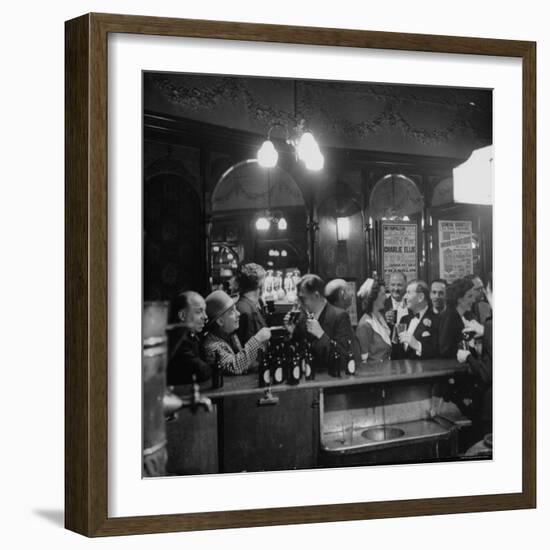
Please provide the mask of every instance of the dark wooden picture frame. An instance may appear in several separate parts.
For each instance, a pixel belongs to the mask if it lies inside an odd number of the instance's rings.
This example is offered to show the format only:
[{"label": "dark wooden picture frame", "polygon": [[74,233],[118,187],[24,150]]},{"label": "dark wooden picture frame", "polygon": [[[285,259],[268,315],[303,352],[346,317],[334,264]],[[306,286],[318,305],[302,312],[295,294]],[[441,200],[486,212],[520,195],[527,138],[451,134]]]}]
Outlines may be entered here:
[{"label": "dark wooden picture frame", "polygon": [[[536,47],[534,42],[254,24],[102,14],[89,14],[66,22],[65,170],[66,302],[65,409],[65,523],[67,528],[88,536],[101,536],[382,518],[532,508],[536,506],[536,271]],[[522,60],[523,82],[522,192],[523,200],[523,261],[522,470],[522,491],[517,493],[377,502],[358,502],[343,504],[114,518],[108,516],[108,417],[107,410],[108,350],[108,303],[107,68],[108,33],[121,33],[349,47],[513,57]]]}]

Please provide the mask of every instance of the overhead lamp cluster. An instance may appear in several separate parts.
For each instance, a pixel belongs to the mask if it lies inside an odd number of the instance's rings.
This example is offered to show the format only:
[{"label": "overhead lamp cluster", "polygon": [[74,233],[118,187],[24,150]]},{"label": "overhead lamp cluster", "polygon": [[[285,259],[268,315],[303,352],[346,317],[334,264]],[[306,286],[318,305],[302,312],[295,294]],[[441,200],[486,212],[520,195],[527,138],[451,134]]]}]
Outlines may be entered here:
[{"label": "overhead lamp cluster", "polygon": [[256,219],[255,225],[257,230],[261,231],[265,231],[269,230],[272,225],[277,227],[278,230],[283,231],[287,230],[288,225],[285,217],[281,213],[273,212],[266,210]]},{"label": "overhead lamp cluster", "polygon": [[273,257],[287,257],[288,253],[286,250],[282,250],[280,251],[277,249],[270,249],[268,252],[268,256]]},{"label": "overhead lamp cluster", "polygon": [[278,153],[271,139],[271,134],[274,128],[281,127],[286,131],[286,143],[293,147],[296,160],[302,161],[308,170],[315,171],[320,171],[324,166],[324,158],[320,150],[319,146],[312,133],[306,130],[305,120],[301,119],[299,123],[289,132],[287,128],[281,124],[276,124],[270,127],[268,132],[266,141],[264,141],[257,154],[257,159],[260,166],[267,168],[272,168],[276,166],[278,161]]}]

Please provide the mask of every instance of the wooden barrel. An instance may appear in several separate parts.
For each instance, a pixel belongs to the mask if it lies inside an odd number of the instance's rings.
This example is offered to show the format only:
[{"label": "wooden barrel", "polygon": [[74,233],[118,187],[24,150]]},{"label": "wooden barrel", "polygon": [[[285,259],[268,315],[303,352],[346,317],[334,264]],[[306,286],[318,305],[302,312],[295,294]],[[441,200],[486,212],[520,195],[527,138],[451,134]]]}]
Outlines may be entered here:
[{"label": "wooden barrel", "polygon": [[143,337],[142,376],[143,400],[142,404],[143,448],[143,477],[150,477],[162,476],[166,474],[166,464],[167,458],[165,422],[163,408],[163,399],[166,389],[167,345],[166,330],[169,302],[144,302],[142,331]]}]

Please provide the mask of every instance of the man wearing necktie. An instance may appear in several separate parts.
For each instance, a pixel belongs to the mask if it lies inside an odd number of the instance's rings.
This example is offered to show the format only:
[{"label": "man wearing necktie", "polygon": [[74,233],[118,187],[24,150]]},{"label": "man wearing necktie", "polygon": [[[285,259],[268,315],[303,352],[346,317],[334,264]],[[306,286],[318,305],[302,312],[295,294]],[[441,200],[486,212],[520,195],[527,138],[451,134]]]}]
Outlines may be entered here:
[{"label": "man wearing necktie", "polygon": [[438,357],[438,315],[434,313],[430,306],[430,291],[428,286],[423,280],[414,280],[408,283],[405,298],[410,313],[401,319],[401,324],[407,328],[398,334],[399,341],[401,345],[396,358],[426,359]]}]

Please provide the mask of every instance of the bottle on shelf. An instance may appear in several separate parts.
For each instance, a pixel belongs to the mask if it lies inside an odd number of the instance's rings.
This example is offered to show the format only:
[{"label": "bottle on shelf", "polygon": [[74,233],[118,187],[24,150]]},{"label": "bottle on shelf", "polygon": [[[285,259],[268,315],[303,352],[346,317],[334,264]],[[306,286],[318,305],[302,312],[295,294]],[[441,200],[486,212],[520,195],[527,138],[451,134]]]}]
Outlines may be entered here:
[{"label": "bottle on shelf", "polygon": [[291,303],[294,303],[296,300],[296,289],[293,280],[291,271],[287,271],[284,278],[283,287],[286,294],[286,300]]},{"label": "bottle on shelf", "polygon": [[284,380],[284,366],[282,350],[282,345],[278,343],[275,347],[271,373],[272,383],[275,384],[281,384]]},{"label": "bottle on shelf", "polygon": [[287,347],[286,362],[288,366],[287,378],[287,382],[292,385],[296,385],[300,383],[302,372],[301,360],[300,355],[296,346],[289,344]]},{"label": "bottle on shelf", "polygon": [[264,280],[263,287],[262,300],[265,302],[270,299],[273,291],[273,270],[267,270],[265,279]]},{"label": "bottle on shelf", "polygon": [[328,374],[333,377],[341,377],[342,365],[342,356],[335,341],[331,340],[330,345],[329,361],[328,370]]},{"label": "bottle on shelf", "polygon": [[259,387],[265,387],[271,385],[271,350],[270,346],[265,350],[263,351],[261,360],[259,366]]},{"label": "bottle on shelf", "polygon": [[356,371],[356,362],[354,358],[353,353],[352,343],[349,339],[348,342],[348,351],[347,358],[345,364],[345,374],[349,376],[350,375],[355,375]]},{"label": "bottle on shelf", "polygon": [[282,301],[285,296],[285,291],[283,287],[283,279],[282,275],[283,275],[282,271],[277,271],[274,277],[274,290],[273,294],[275,301]]},{"label": "bottle on shelf", "polygon": [[302,370],[304,377],[306,381],[315,380],[315,368],[313,359],[313,355],[311,346],[311,342],[306,338],[303,345],[302,358],[301,357],[302,366]]}]

